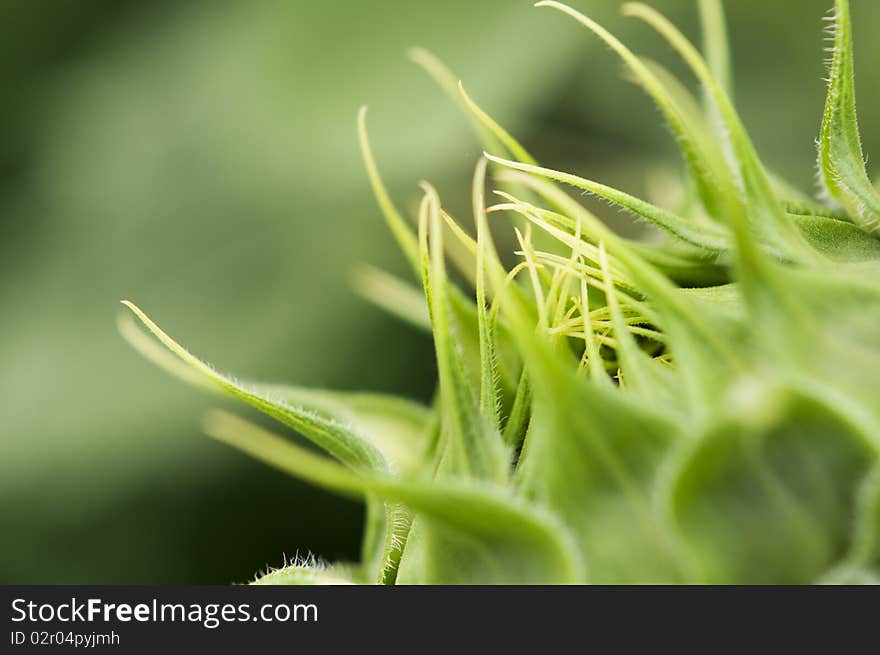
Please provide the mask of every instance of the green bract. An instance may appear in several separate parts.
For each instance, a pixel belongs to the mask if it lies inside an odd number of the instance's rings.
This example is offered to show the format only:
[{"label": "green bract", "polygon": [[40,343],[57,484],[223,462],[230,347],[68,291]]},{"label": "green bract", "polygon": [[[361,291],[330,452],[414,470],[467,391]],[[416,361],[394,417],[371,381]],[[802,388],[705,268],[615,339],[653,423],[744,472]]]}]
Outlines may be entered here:
[{"label": "green bract", "polygon": [[[625,14],[648,23],[680,54],[706,93],[701,103],[660,66],[644,61],[592,20],[557,1],[538,3],[569,15],[609,45],[657,105],[680,145],[695,200],[674,213],[592,180],[542,167],[465,93],[437,60],[420,49],[412,56],[463,104],[484,140],[487,153],[476,165],[473,189],[474,232],[462,228],[444,209],[436,191],[426,183],[414,230],[384,189],[367,140],[364,110],[358,122],[366,167],[382,211],[424,291],[381,272],[366,270],[357,277],[360,291],[433,335],[439,374],[439,392],[433,408],[374,394],[345,394],[241,383],[219,374],[183,349],[132,304],[126,303],[168,351],[126,321],[123,332],[141,352],[187,380],[239,398],[301,433],[333,458],[323,457],[231,415],[214,411],[204,424],[208,433],[298,477],[336,492],[366,499],[368,516],[361,563],[340,568],[303,562],[268,573],[260,583],[791,583],[880,581],[880,196],[865,171],[855,112],[850,12],[846,0],[836,1],[827,106],[818,143],[819,173],[828,197],[822,203],[798,196],[764,168],[732,105],[723,15],[718,0],[700,0],[708,63],[683,35],[655,10],[637,3],[623,5]],[[636,242],[617,235],[565,191],[565,184],[600,197],[654,226],[654,239]],[[504,265],[489,230],[490,218],[502,227],[513,224],[518,264]],[[447,258],[474,284],[469,295],[449,280]]]}]

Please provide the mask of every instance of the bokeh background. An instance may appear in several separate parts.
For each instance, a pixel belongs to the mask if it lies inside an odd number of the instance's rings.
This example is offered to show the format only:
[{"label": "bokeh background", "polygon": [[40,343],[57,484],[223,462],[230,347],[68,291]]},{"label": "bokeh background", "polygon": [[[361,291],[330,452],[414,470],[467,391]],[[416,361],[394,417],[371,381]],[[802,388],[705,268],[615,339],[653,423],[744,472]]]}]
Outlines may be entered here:
[{"label": "bokeh background", "polygon": [[[649,101],[621,76],[621,65],[591,35],[561,14],[532,8],[529,0],[321,0],[190,0],[4,0],[0,5],[0,566],[1,583],[223,583],[248,580],[258,569],[299,551],[336,560],[356,557],[362,508],[313,490],[201,436],[197,425],[204,410],[217,402],[166,376],[127,347],[114,328],[120,298],[132,298],[193,352],[245,378],[336,388],[393,391],[426,401],[434,390],[431,341],[364,302],[351,289],[352,270],[364,261],[398,272],[405,270],[375,207],[360,162],[354,127],[357,108],[368,103],[371,135],[384,176],[404,208],[416,203],[418,179],[432,179],[451,208],[465,208],[471,170],[480,151],[465,121],[405,52],[412,44],[427,47],[447,62],[483,107],[518,135],[543,162],[642,193],[660,192],[678,166],[674,146]],[[806,190],[813,185],[813,147],[823,103],[821,18],[831,0],[727,1],[735,54],[736,101],[766,163]],[[880,150],[880,78],[870,69],[880,58],[880,2],[854,0],[858,90],[866,150]],[[573,0],[573,5],[601,20],[637,50],[683,71],[668,48],[640,23],[621,19],[614,0]],[[656,0],[655,4],[698,39],[695,0]]]}]

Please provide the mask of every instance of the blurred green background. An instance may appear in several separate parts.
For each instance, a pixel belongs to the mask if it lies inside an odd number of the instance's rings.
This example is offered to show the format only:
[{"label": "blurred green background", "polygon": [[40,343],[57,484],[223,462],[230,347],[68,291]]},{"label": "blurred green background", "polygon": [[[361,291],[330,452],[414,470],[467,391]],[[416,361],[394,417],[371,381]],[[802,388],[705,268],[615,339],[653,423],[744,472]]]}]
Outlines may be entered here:
[{"label": "blurred green background", "polygon": [[[620,64],[590,34],[562,15],[517,0],[377,1],[359,0],[285,1],[7,0],[0,4],[0,433],[0,583],[222,583],[240,581],[298,551],[335,559],[356,557],[362,508],[306,487],[199,435],[198,419],[216,400],[191,390],[141,359],[119,338],[114,324],[120,298],[132,298],[193,352],[240,377],[324,387],[394,391],[426,401],[434,389],[431,342],[358,298],[350,286],[351,270],[362,261],[403,272],[361,169],[354,128],[357,107],[368,103],[371,135],[381,168],[402,207],[418,200],[417,180],[434,180],[448,204],[465,216],[470,173],[480,151],[458,111],[405,55],[417,44],[436,52],[460,76],[479,103],[520,137],[542,161],[642,193],[657,187],[658,174],[678,167],[674,146],[649,101],[621,77]],[[765,161],[807,191],[813,188],[813,144],[823,105],[821,17],[831,0],[737,0],[727,3],[735,52],[738,105]],[[880,2],[854,0],[858,89],[866,151],[880,149],[880,78],[869,69],[880,55],[872,26],[880,25]],[[637,50],[683,71],[666,46],[643,25],[620,18],[616,0],[574,0],[573,5],[602,21]],[[653,2],[696,38],[697,25],[694,0]]]}]

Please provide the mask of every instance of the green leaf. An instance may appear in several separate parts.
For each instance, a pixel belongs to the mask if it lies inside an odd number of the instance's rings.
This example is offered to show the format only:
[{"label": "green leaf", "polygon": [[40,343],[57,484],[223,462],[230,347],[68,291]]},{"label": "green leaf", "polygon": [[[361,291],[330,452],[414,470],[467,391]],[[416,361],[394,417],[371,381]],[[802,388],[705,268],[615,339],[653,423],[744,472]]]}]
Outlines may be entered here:
[{"label": "green leaf", "polygon": [[682,287],[688,288],[714,286],[730,282],[730,272],[723,259],[706,260],[704,254],[692,252],[688,249],[677,249],[669,239],[657,242],[641,242],[631,241],[629,244],[633,251],[659,271],[666,277]]},{"label": "green leaf", "polygon": [[257,385],[266,396],[277,398],[289,405],[301,408],[347,426],[378,449],[383,456],[390,470],[405,473],[415,473],[421,469],[425,460],[426,431],[431,421],[432,411],[423,405],[400,397],[377,393],[327,391],[281,385]]},{"label": "green leaf", "polygon": [[569,15],[594,33],[618,54],[631,71],[635,78],[656,103],[677,141],[690,173],[698,187],[700,197],[710,214],[716,214],[720,207],[720,197],[717,191],[719,176],[724,174],[723,162],[715,145],[706,138],[705,132],[699,129],[692,123],[658,77],[654,75],[651,69],[614,36],[593,20],[562,3],[551,0],[536,3],[536,7],[551,7]]},{"label": "green leaf", "polygon": [[462,83],[459,82],[458,89],[466,107],[476,119],[481,124],[502,144],[511,155],[519,161],[524,163],[536,165],[537,161],[515,138],[493,119],[474,102],[466,91]]},{"label": "green leaf", "polygon": [[533,303],[513,291],[515,287],[508,285],[493,246],[486,264],[494,289],[511,326],[512,333],[522,351],[532,390],[531,419],[518,464],[516,480],[519,491],[564,519],[576,535],[583,559],[588,565],[593,583],[638,581],[667,582],[685,579],[688,564],[680,559],[674,536],[668,532],[661,516],[654,511],[650,497],[664,453],[676,439],[676,424],[668,417],[648,409],[614,387],[591,382],[577,374],[576,360],[563,343],[549,336],[539,320]]},{"label": "green leaf", "polygon": [[544,510],[513,500],[504,489],[449,480],[429,482],[404,481],[363,473],[357,474],[341,467],[330,460],[309,452],[263,429],[224,412],[211,412],[204,427],[212,437],[239,449],[283,471],[329,490],[348,495],[375,494],[394,502],[404,503],[416,511],[427,527],[423,539],[406,543],[407,555],[413,549],[428,549],[426,556],[419,561],[427,567],[416,574],[409,564],[401,564],[400,582],[459,584],[527,584],[578,583],[584,580],[583,566],[566,527]]},{"label": "green leaf", "polygon": [[504,425],[502,436],[504,443],[513,448],[520,447],[524,439],[530,418],[531,400],[531,387],[526,372],[523,370],[511,408]]},{"label": "green leaf", "polygon": [[848,553],[859,485],[877,459],[873,444],[841,415],[813,399],[762,384],[754,379],[742,380],[732,395],[728,418],[683,447],[683,454],[670,477],[670,509],[700,565],[700,581],[708,583],[773,584],[810,584]]},{"label": "green leaf", "polygon": [[880,241],[854,224],[830,217],[801,214],[794,214],[789,212],[805,239],[814,249],[832,262],[843,263],[875,262],[880,261]]},{"label": "green leaf", "polygon": [[184,363],[190,367],[204,382],[222,390],[300,432],[314,443],[348,465],[384,471],[386,463],[379,450],[367,440],[335,420],[317,415],[310,410],[288,404],[283,399],[271,396],[265,388],[253,387],[224,375],[191,354],[154,323],[140,308],[128,301],[122,301],[154,336]]},{"label": "green leaf", "polygon": [[880,334],[876,329],[880,316],[880,285],[876,282],[880,268],[877,261],[842,265],[828,265],[813,269],[799,269],[775,264],[764,269],[755,283],[745,286],[743,295],[748,312],[748,322],[762,327],[749,333],[753,357],[772,370],[784,371],[789,379],[818,396],[832,399],[880,445],[880,404],[876,402],[880,364]]},{"label": "green leaf", "polygon": [[492,424],[492,418],[481,413],[477,397],[467,378],[456,337],[458,331],[453,324],[453,315],[448,291],[449,287],[445,266],[439,199],[432,188],[425,185],[426,193],[420,212],[419,236],[424,286],[432,321],[438,370],[445,438],[444,453],[441,469],[444,473],[475,479],[502,482],[509,475],[510,459],[499,434]]},{"label": "green leaf", "polygon": [[696,225],[685,219],[617,189],[570,174],[545,168],[499,158],[486,153],[487,158],[500,165],[574,186],[611,202],[648,221],[681,240],[703,249],[708,253],[716,253],[730,249],[730,237],[723,229],[712,225]]},{"label": "green leaf", "polygon": [[[245,384],[226,379],[267,402],[281,405],[279,412],[294,411],[305,421],[317,421],[340,426],[349,431],[348,439],[364,441],[379,452],[383,459],[383,467],[401,471],[415,471],[421,463],[426,445],[425,433],[433,412],[421,404],[395,396],[376,393],[342,392],[311,389],[300,387],[254,383]],[[119,321],[120,329],[128,341],[147,358],[187,382],[213,392],[231,393],[228,387],[218,383],[214,376],[205,375],[202,369],[192,367],[189,359],[179,358],[176,349],[171,350],[161,347],[160,343],[148,337],[124,314]],[[310,433],[285,419],[279,419],[309,437]],[[359,462],[349,461],[353,466]]]},{"label": "green leaf", "polygon": [[[405,584],[578,584],[585,582],[584,566],[568,527],[548,512],[537,506],[512,500],[508,491],[500,488],[483,488],[449,482],[435,482],[430,485],[404,485],[393,483],[389,486],[378,486],[377,490],[410,505],[424,517],[429,529],[423,532],[418,540],[415,528],[408,542],[404,560],[401,564],[399,582]],[[423,551],[420,557],[408,560],[409,552],[417,548]]]},{"label": "green leaf", "polygon": [[820,177],[829,195],[846,209],[856,223],[875,234],[880,234],[880,194],[872,184],[866,171],[860,136],[856,109],[852,33],[849,0],[835,0],[834,15],[828,18],[832,21],[833,44],[825,109],[818,141],[818,161]]},{"label": "green leaf", "polygon": [[[686,580],[688,563],[682,561],[674,538],[652,506],[651,495],[664,453],[676,439],[676,425],[668,418],[653,412],[617,389],[578,377],[569,354],[534,334],[527,316],[513,320],[526,356],[526,365],[532,385],[533,404],[530,424],[517,469],[517,485],[523,494],[562,517],[576,534],[583,558],[589,566],[591,583],[670,582]],[[509,302],[504,306],[513,313],[519,313]]]},{"label": "green leaf", "polygon": [[703,47],[708,64],[713,76],[729,98],[733,99],[733,75],[727,27],[721,0],[699,0],[698,4],[703,36]]},{"label": "green leaf", "polygon": [[[482,416],[488,421],[491,431],[496,434],[500,427],[499,406],[500,401],[497,380],[497,359],[495,337],[495,326],[487,306],[486,257],[485,232],[478,229],[476,263],[476,295],[480,351],[480,408]],[[486,158],[481,158],[478,164],[474,175],[472,191],[474,219],[477,226],[486,220],[485,199],[485,189],[487,162]]]},{"label": "green leaf", "polygon": [[358,114],[358,134],[363,160],[374,194],[383,214],[385,221],[410,265],[417,274],[419,270],[418,241],[409,225],[394,205],[380,176],[369,141],[366,125],[367,107],[362,107]]},{"label": "green leaf", "polygon": [[[191,354],[162,330],[133,303],[122,301],[139,319],[190,371],[183,376],[193,382],[192,374],[196,374],[197,384],[225,392],[296,430],[315,444],[352,468],[384,472],[396,472],[402,460],[412,466],[413,452],[406,452],[410,447],[417,452],[420,447],[418,438],[402,426],[414,427],[416,410],[415,406],[376,397],[348,397],[354,404],[347,407],[343,395],[328,395],[287,387],[245,384],[223,375]],[[369,500],[367,511],[368,528],[364,543],[365,560],[372,563],[382,580],[393,580],[410,519],[403,508],[393,505],[382,506]],[[364,427],[376,431],[371,439]],[[361,421],[361,427],[351,424],[350,420]],[[152,352],[140,349],[149,356]]]},{"label": "green leaf", "polygon": [[465,95],[459,91],[461,83],[458,79],[438,57],[424,48],[412,48],[409,52],[409,58],[423,68],[434,80],[451,100],[457,104],[462,111],[469,119],[474,130],[485,148],[494,151],[502,152],[504,147],[499,139],[498,130],[492,128],[497,127],[496,123],[493,127],[491,119],[485,120],[488,116],[482,117],[476,113],[468,103]]},{"label": "green leaf", "polygon": [[[717,109],[729,145],[728,162],[730,173],[717,179],[726,208],[729,225],[736,235],[740,256],[744,256],[744,248],[753,249],[756,243],[764,242],[780,257],[793,261],[811,261],[816,259],[815,252],[808,246],[787,216],[773,193],[769,178],[730,100],[700,54],[678,29],[656,10],[640,3],[625,3],[622,9],[624,15],[639,18],[656,30],[681,56],[705,88]],[[736,191],[731,187],[730,176],[735,180]]]}]

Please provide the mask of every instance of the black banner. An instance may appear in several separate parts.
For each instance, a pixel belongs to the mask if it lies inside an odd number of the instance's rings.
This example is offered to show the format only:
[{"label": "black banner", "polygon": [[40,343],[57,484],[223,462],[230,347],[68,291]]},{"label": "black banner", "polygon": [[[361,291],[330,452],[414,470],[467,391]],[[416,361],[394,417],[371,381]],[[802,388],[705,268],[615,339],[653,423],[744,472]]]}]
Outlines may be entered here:
[{"label": "black banner", "polygon": [[[1,587],[5,626],[0,651],[12,653],[100,649],[124,653],[176,652],[196,648],[201,652],[239,652],[261,648],[330,652],[354,645],[401,653],[446,648],[471,652],[475,647],[510,648],[520,652],[528,645],[541,649],[611,652],[630,647],[700,645],[713,648],[722,645],[761,650],[771,634],[791,645],[798,642],[835,648],[862,644],[876,649],[880,633],[880,588],[816,587],[812,588],[624,587],[103,587],[88,586],[26,587]],[[599,644],[616,644],[611,651]]]}]

